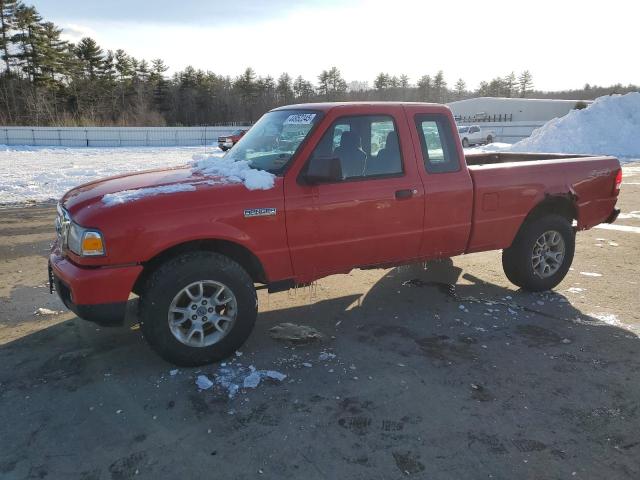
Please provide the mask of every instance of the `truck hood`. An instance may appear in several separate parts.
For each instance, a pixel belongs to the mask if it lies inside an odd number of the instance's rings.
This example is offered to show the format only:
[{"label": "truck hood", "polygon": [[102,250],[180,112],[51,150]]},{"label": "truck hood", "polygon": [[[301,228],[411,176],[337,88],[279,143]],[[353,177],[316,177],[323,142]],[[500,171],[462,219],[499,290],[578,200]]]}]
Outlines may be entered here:
[{"label": "truck hood", "polygon": [[[249,191],[242,183],[232,182],[226,177],[200,173],[189,167],[179,167],[177,168],[152,170],[110,177],[81,185],[67,192],[61,199],[62,206],[81,224],[83,220],[94,219],[107,211],[117,210],[126,208],[128,212],[132,213],[140,208],[153,209],[182,208],[190,202],[202,199],[205,194],[208,202],[237,203],[253,196],[258,191]],[[123,201],[109,202],[118,196]]]},{"label": "truck hood", "polygon": [[125,191],[145,189],[169,185],[188,184],[204,179],[196,177],[190,168],[175,168],[171,169],[161,169],[144,171],[105,178],[81,185],[67,192],[61,199],[61,203],[72,215],[82,208],[101,200],[105,195],[114,194]]}]

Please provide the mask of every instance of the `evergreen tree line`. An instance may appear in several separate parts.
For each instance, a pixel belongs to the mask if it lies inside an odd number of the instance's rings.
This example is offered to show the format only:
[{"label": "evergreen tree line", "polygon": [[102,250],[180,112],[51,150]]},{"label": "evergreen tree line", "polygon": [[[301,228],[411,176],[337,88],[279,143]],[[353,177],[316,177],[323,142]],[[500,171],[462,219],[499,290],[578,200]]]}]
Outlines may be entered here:
[{"label": "evergreen tree line", "polygon": [[286,104],[320,101],[355,100],[382,100],[444,102],[477,96],[591,99],[601,95],[638,90],[635,85],[604,87],[585,85],[584,89],[559,92],[534,91],[531,72],[512,73],[483,82],[473,91],[462,78],[449,86],[442,71],[421,77],[413,85],[407,75],[391,75],[382,71],[373,81],[373,86],[361,81],[347,82],[335,66],[319,73],[316,84],[299,76],[295,78],[284,72],[276,79],[270,76],[258,76],[251,67],[235,78],[189,67],[168,77],[168,68],[162,59],[145,60],[132,57],[123,50],[103,50],[92,38],[83,38],[76,44],[62,40],[62,28],[43,19],[36,9],[17,0],[0,0],[0,124],[9,125],[79,126],[100,125],[160,126],[165,125],[209,125],[252,122],[269,109]]}]

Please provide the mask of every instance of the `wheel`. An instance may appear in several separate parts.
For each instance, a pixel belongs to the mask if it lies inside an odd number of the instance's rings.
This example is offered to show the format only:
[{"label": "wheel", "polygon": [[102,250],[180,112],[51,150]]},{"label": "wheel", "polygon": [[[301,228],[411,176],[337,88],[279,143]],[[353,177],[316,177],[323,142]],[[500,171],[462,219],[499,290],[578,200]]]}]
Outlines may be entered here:
[{"label": "wheel", "polygon": [[462,144],[463,148],[468,148],[470,145],[469,140],[467,138],[463,138],[462,140]]},{"label": "wheel", "polygon": [[228,147],[220,146],[219,148],[223,151],[225,152],[229,149]]},{"label": "wheel", "polygon": [[487,136],[486,142],[487,144],[491,144],[493,142],[493,138],[490,134],[489,136]]},{"label": "wheel", "polygon": [[575,233],[568,218],[557,215],[547,215],[529,221],[524,225],[511,246],[503,251],[502,256],[503,269],[508,279],[517,286],[530,291],[542,291],[551,289],[561,282],[570,268],[573,259],[575,248]]},{"label": "wheel", "polygon": [[213,252],[194,252],[181,255],[168,261],[151,274],[141,293],[139,311],[143,335],[154,350],[167,361],[182,366],[196,366],[221,360],[233,354],[246,340],[252,331],[257,315],[257,298],[252,279],[240,265],[227,257]]}]

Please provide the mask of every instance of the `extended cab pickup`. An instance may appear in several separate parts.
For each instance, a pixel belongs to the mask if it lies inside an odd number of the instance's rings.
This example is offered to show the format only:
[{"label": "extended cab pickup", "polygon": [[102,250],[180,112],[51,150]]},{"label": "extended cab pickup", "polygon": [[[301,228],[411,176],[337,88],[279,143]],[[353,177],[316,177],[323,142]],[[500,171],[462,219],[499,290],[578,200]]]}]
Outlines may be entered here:
[{"label": "extended cab pickup", "polygon": [[233,353],[248,338],[257,316],[256,285],[279,291],[356,268],[379,268],[502,248],[502,265],[511,283],[535,292],[555,287],[565,276],[573,260],[576,231],[614,220],[621,179],[620,165],[616,157],[549,154],[493,153],[464,155],[451,110],[439,105],[413,103],[325,103],[288,106],[269,111],[218,164],[229,166],[229,176],[189,166],[117,176],[81,186],[66,193],[58,205],[58,238],[50,255],[50,280],[65,304],[82,318],[99,322],[122,321],[131,292],[139,295],[139,316],[144,336],[159,354],[176,364],[193,365],[219,360]]}]

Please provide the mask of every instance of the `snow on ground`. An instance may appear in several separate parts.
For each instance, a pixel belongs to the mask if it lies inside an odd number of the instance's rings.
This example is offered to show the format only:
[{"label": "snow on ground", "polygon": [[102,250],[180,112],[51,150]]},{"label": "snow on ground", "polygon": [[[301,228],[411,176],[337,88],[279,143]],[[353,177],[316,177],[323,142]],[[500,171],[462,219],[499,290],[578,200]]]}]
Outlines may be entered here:
[{"label": "snow on ground", "polygon": [[269,379],[281,382],[288,376],[280,372],[273,370],[258,370],[251,365],[247,367],[242,366],[242,364],[233,365],[233,364],[222,363],[214,375],[213,381],[206,375],[202,374],[197,377],[195,383],[199,390],[207,390],[214,387],[218,387],[222,391],[226,393],[230,399],[233,399],[240,389],[253,389],[258,387],[262,380]]},{"label": "snow on ground", "polygon": [[469,153],[476,151],[495,151],[590,154],[597,155],[614,155],[622,161],[630,161],[640,158],[640,102],[640,91],[624,95],[616,95],[599,97],[587,108],[580,110],[573,110],[563,117],[553,119],[534,131],[531,136],[511,145],[498,143],[468,150]]},{"label": "snow on ground", "polygon": [[21,203],[29,201],[42,201],[57,200],[69,189],[84,183],[109,176],[150,169],[183,165],[190,163],[194,155],[206,153],[210,156],[219,157],[223,154],[217,147],[158,147],[94,148],[26,147],[0,146],[0,204]]}]

